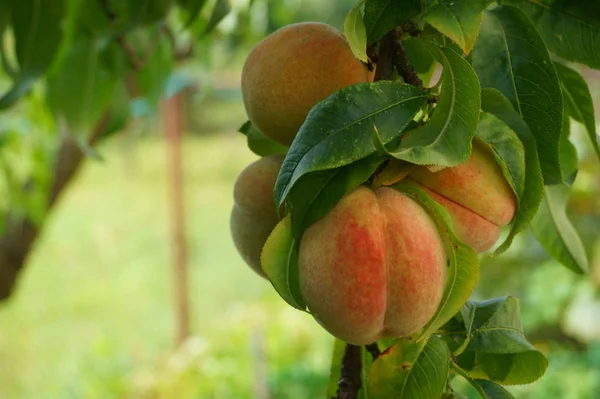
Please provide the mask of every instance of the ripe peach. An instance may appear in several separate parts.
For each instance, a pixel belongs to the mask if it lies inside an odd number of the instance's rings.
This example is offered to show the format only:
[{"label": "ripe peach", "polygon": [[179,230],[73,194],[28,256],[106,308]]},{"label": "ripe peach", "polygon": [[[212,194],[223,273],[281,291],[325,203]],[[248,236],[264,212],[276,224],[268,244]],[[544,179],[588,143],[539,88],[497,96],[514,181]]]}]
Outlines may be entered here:
[{"label": "ripe peach", "polygon": [[356,345],[368,344],[384,337],[397,337],[410,335],[424,327],[434,314],[441,300],[445,287],[447,259],[442,240],[434,222],[420,205],[405,195],[391,188],[381,187],[374,191],[365,187],[358,187],[348,194],[324,217],[307,229],[300,241],[298,266],[301,292],[309,309],[320,324],[334,336]]},{"label": "ripe peach", "polygon": [[249,165],[239,175],[234,187],[234,204],[231,215],[230,226],[233,241],[238,251],[246,263],[261,276],[266,277],[260,265],[260,257],[263,246],[272,230],[278,222],[278,218],[274,201],[273,190],[277,176],[285,157],[278,155],[262,158]]},{"label": "ripe peach", "polygon": [[252,49],[243,67],[242,76],[242,91],[245,108],[252,123],[265,135],[273,140],[286,145],[290,145],[311,108],[337,90],[350,85],[372,80],[373,75],[364,64],[355,57],[342,33],[327,24],[312,22],[304,22],[286,26],[274,32]]},{"label": "ripe peach", "polygon": [[455,167],[443,169],[437,172],[432,172],[424,166],[417,167],[408,175],[407,182],[413,181],[426,188],[431,197],[445,207],[452,217],[455,231],[458,237],[479,253],[489,250],[498,239],[501,227],[511,223],[516,210],[516,197],[510,186],[506,180],[490,149],[475,139],[471,157],[464,163]]}]

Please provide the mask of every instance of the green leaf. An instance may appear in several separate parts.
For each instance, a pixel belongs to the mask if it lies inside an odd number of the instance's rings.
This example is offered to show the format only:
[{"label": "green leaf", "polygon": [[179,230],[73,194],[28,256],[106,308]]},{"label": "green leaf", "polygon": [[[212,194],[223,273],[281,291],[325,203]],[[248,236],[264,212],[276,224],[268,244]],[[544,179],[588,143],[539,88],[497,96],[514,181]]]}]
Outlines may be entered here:
[{"label": "green leaf", "polygon": [[362,363],[361,376],[361,390],[360,388],[358,399],[372,399],[375,397],[371,390],[369,383],[369,379],[370,371],[374,362],[373,357],[370,352],[366,348],[366,346],[361,346],[361,359]]},{"label": "green leaf", "polygon": [[[491,381],[482,379],[474,379],[468,374],[466,370],[462,369],[457,363],[451,362],[450,366],[453,370],[464,378],[468,382],[473,386],[482,399],[514,399],[512,395],[507,391],[499,385]],[[453,398],[456,396],[450,396]]]},{"label": "green leaf", "polygon": [[263,248],[261,256],[261,265],[265,273],[278,293],[291,306],[300,310],[305,310],[306,306],[300,290],[298,271],[298,264],[297,243],[292,234],[291,221],[290,213],[278,223],[268,238]]},{"label": "green leaf", "polygon": [[548,361],[542,353],[532,349],[531,351],[512,354],[501,354],[481,353],[477,354],[477,361],[481,369],[486,373],[490,380],[506,385],[519,385],[532,383],[536,381],[544,375],[548,365]]},{"label": "green leaf", "polygon": [[333,398],[337,397],[338,385],[341,373],[341,366],[346,344],[344,341],[335,338],[333,348],[329,377],[327,387],[326,398]]},{"label": "green leaf", "polygon": [[19,70],[15,81],[9,91],[0,97],[0,110],[9,107],[28,91],[35,81],[46,73],[55,57],[63,37],[61,26],[65,8],[64,0],[43,1],[33,0],[14,0],[10,1],[11,9],[11,23],[13,30],[16,57],[19,65]]},{"label": "green leaf", "polygon": [[[169,12],[171,7],[174,3],[174,0],[102,0],[107,3],[107,7],[115,16],[115,21],[113,28],[120,33],[133,30],[139,27],[146,27],[165,19]],[[90,3],[86,0],[83,0],[82,3]],[[106,13],[103,9],[105,15]]]},{"label": "green leaf", "polygon": [[142,69],[137,74],[137,76],[141,93],[147,100],[150,105],[156,106],[160,98],[164,93],[168,79],[172,72],[174,64],[172,49],[168,39],[165,35],[160,35],[158,41],[154,50]]},{"label": "green leaf", "polygon": [[103,41],[85,36],[81,36],[71,43],[67,51],[48,77],[47,82],[47,100],[54,113],[65,120],[72,131],[77,134],[87,134],[90,127],[94,124],[110,103],[118,81],[99,64],[99,55]]},{"label": "green leaf", "polygon": [[361,61],[365,63],[369,61],[366,51],[367,43],[367,35],[365,26],[360,9],[361,9],[362,3],[360,3],[350,11],[345,18],[344,27],[344,35],[346,38],[354,55]]},{"label": "green leaf", "polygon": [[511,4],[523,10],[534,23],[550,50],[566,60],[582,63],[596,69],[600,69],[600,54],[597,49],[600,41],[600,2],[594,0],[503,0],[502,3]]},{"label": "green leaf", "polygon": [[184,25],[184,29],[190,27],[195,21],[200,14],[204,5],[206,4],[206,0],[178,0],[178,4],[181,8],[185,9],[188,13],[188,17]]},{"label": "green leaf", "polygon": [[290,197],[295,198],[292,221],[292,227],[295,237],[301,237],[303,232],[315,222],[325,215],[348,193],[353,189],[367,181],[384,159],[378,155],[374,154],[366,158],[340,168],[316,172],[305,175],[291,191]]},{"label": "green leaf", "polygon": [[562,84],[565,107],[571,117],[577,121],[583,123],[589,136],[596,154],[600,159],[600,148],[597,135],[593,101],[588,85],[581,75],[576,71],[556,61],[554,65]]},{"label": "green leaf", "polygon": [[391,187],[406,194],[413,199],[419,202],[422,207],[428,212],[435,222],[441,235],[445,242],[449,259],[449,266],[447,271],[446,284],[443,297],[435,314],[418,336],[426,337],[438,329],[459,312],[473,292],[477,283],[479,272],[479,264],[476,252],[461,241],[454,235],[451,218],[445,209],[418,187],[408,182],[401,182]]},{"label": "green leaf", "polygon": [[410,19],[415,17],[422,12],[421,0],[407,0],[403,1],[393,0],[367,0],[365,6],[364,18],[367,34],[367,41],[369,45],[379,40],[388,32]]},{"label": "green leaf", "polygon": [[536,142],[527,125],[511,104],[509,100],[496,89],[487,88],[482,90],[482,108],[484,112],[489,112],[504,121],[518,136],[522,144],[525,151],[525,176],[523,193],[519,200],[519,204],[512,225],[511,229],[505,241],[498,248],[494,253],[497,255],[505,251],[511,244],[516,235],[528,228],[538,210],[542,199],[544,186],[539,161]]},{"label": "green leaf", "polygon": [[113,95],[113,97],[110,102],[109,119],[100,135],[100,139],[104,140],[123,130],[127,126],[130,116],[129,100],[130,100],[128,91],[124,82],[118,83]]},{"label": "green leaf", "polygon": [[520,311],[518,299],[514,297],[501,297],[488,300],[479,301],[475,303],[475,313],[470,343],[466,349],[488,353],[503,354],[510,354],[526,352],[536,349],[526,340],[522,327],[520,317]]},{"label": "green leaf", "polygon": [[418,74],[424,74],[430,71],[434,65],[436,61],[431,53],[430,48],[426,41],[420,38],[411,37],[406,40],[402,41],[402,43],[408,58]]},{"label": "green leaf", "polygon": [[208,35],[223,19],[231,11],[231,7],[230,0],[217,0],[208,22],[203,32],[203,35]]},{"label": "green leaf", "polygon": [[574,145],[570,140],[570,118],[567,110],[565,110],[563,121],[563,130],[559,145],[559,152],[561,167],[561,171],[564,184],[569,187],[574,183],[578,170],[578,156],[577,151]]},{"label": "green leaf", "polygon": [[563,107],[560,83],[543,41],[526,15],[518,9],[504,5],[484,14],[484,21],[479,37],[471,54],[471,60],[483,87],[496,88],[507,97],[525,121],[536,139],[542,173],[546,184],[556,184],[562,182],[559,160],[559,144],[562,127],[562,115]]},{"label": "green leaf", "polygon": [[5,28],[9,25],[10,22],[10,18],[11,0],[0,0],[0,35],[4,33]]},{"label": "green leaf", "polygon": [[482,20],[482,12],[494,0],[441,0],[423,15],[422,19],[430,24],[439,31],[451,39],[467,54],[471,51],[478,35]]},{"label": "green leaf", "polygon": [[[435,48],[435,55],[444,68],[441,79],[442,85],[440,97],[431,119],[424,125],[405,134],[400,144],[396,149],[388,151],[389,155],[402,160],[422,165],[430,165],[455,166],[467,160],[470,155],[472,139],[475,135],[480,111],[480,89],[479,82],[475,73],[467,61],[454,51],[446,48],[440,49]],[[376,126],[381,131],[380,126]]]},{"label": "green leaf", "polygon": [[513,395],[501,386],[492,381],[480,379],[475,379],[474,382],[479,385],[485,394],[484,399],[514,399]]},{"label": "green leaf", "polygon": [[477,130],[477,136],[486,143],[492,151],[497,162],[501,167],[504,176],[510,185],[517,198],[522,198],[525,186],[525,150],[517,134],[503,121],[490,113],[484,112],[480,117],[480,119]]},{"label": "green leaf", "polygon": [[[275,199],[277,206],[283,204],[291,190],[301,177],[312,172],[338,168],[364,158],[376,152],[373,136],[373,125],[377,127],[384,143],[388,143],[398,137],[424,104],[428,97],[419,91],[416,87],[389,81],[382,81],[374,83],[361,83],[344,88],[336,92],[312,108],[290,148],[277,179],[275,187]],[[289,202],[293,205],[296,199],[290,198]]]},{"label": "green leaf", "polygon": [[[473,310],[474,314],[471,332],[467,339],[468,344],[464,353],[475,352],[475,364],[479,372],[483,372],[485,377],[503,384],[525,384],[533,382],[543,375],[548,365],[548,361],[543,354],[526,340],[520,320],[519,300],[511,296],[476,302]],[[464,330],[457,333],[457,338],[464,339]]]},{"label": "green leaf", "polygon": [[378,399],[406,399],[439,398],[445,389],[448,375],[449,350],[444,341],[436,336],[432,336],[427,340],[417,342],[413,339],[400,339],[396,344],[389,348],[376,359],[371,368],[369,375],[369,386],[374,397]]},{"label": "green leaf", "polygon": [[287,153],[288,147],[271,140],[265,136],[249,121],[240,127],[239,131],[247,136],[247,143],[250,150],[257,155],[262,156],[274,155]]},{"label": "green leaf", "polygon": [[561,185],[555,186],[546,186],[544,190],[544,197],[539,210],[531,225],[532,230],[537,240],[548,253],[550,255],[559,262],[576,273],[588,273],[588,261],[583,244],[577,232],[569,220],[566,214],[566,206],[570,192],[569,188]]}]

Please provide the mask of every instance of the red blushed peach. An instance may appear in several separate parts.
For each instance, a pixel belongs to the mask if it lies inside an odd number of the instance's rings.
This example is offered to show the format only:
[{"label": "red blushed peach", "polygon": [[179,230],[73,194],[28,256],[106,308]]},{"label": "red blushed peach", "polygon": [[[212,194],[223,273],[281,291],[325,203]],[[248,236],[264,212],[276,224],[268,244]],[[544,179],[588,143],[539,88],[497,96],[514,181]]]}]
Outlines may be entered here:
[{"label": "red blushed peach", "polygon": [[434,222],[420,205],[405,195],[391,188],[381,187],[374,191],[360,186],[342,199],[328,214],[305,231],[300,243],[299,254],[299,268],[300,288],[308,308],[323,327],[339,339],[358,345],[370,343],[384,337],[397,337],[410,335],[424,327],[434,314],[442,298],[446,277],[447,259],[442,241]]},{"label": "red blushed peach", "polygon": [[452,217],[455,232],[459,238],[478,252],[484,252],[490,249],[498,239],[499,233],[499,228],[508,224],[512,221],[516,210],[517,200],[515,195],[505,178],[490,149],[478,141],[474,141],[472,154],[468,161],[455,167],[447,168],[437,172],[432,172],[424,166],[417,166],[408,176],[407,181],[415,181],[421,186],[426,188],[433,198],[447,209]]}]

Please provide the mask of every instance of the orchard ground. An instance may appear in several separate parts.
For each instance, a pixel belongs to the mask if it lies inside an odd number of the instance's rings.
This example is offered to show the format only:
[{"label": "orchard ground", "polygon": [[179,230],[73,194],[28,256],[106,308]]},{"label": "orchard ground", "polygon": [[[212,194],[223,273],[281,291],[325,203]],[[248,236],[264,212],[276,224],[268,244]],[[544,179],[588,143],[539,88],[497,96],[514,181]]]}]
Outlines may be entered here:
[{"label": "orchard ground", "polygon": [[[0,306],[0,399],[77,398],[161,398],[193,399],[261,398],[260,392],[268,391],[271,398],[323,398],[327,379],[332,339],[310,317],[284,304],[266,280],[259,278],[242,261],[230,240],[229,225],[233,184],[238,173],[256,157],[245,146],[244,137],[231,131],[202,137],[189,137],[184,140],[186,205],[190,250],[192,315],[194,335],[180,351],[171,354],[174,330],[170,267],[171,262],[165,145],[162,139],[154,136],[141,139],[129,145],[125,139],[116,139],[100,149],[105,162],[88,162],[53,214],[13,300]],[[549,373],[538,384],[512,389],[518,398],[593,399],[600,380],[600,344],[592,342],[585,353],[570,353],[552,345]],[[590,286],[557,265],[538,266],[530,285],[550,297],[555,290],[548,290],[548,283],[563,281],[562,290],[571,293],[577,288],[589,292]],[[521,298],[524,322],[531,325],[539,316],[534,292]],[[518,258],[528,249],[516,244],[506,258]],[[504,267],[484,261],[483,269]]]}]

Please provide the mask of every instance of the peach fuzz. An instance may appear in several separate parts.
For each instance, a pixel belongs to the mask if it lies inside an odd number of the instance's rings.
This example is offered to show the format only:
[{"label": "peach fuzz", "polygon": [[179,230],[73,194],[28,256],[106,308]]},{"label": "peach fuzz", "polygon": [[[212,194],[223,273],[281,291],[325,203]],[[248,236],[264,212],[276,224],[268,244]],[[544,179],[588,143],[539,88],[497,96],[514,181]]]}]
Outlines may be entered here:
[{"label": "peach fuzz", "polygon": [[261,276],[266,277],[261,267],[260,260],[262,249],[269,235],[279,221],[274,201],[273,192],[276,179],[284,159],[283,156],[276,155],[262,158],[252,163],[241,172],[236,181],[234,188],[234,205],[231,212],[230,225],[231,234],[236,248],[246,263]]},{"label": "peach fuzz", "polygon": [[435,313],[443,295],[446,278],[447,259],[442,241],[434,222],[420,205],[405,195],[391,188],[383,187],[374,190],[364,187],[359,187],[350,192],[324,217],[305,231],[299,246],[299,275],[301,292],[310,311],[321,325],[335,337],[356,345],[368,344],[384,337],[408,336],[423,328]]},{"label": "peach fuzz", "polygon": [[502,226],[509,224],[512,220],[516,211],[517,201],[515,194],[504,176],[491,151],[485,144],[474,141],[472,154],[466,162],[455,167],[447,168],[437,172],[432,172],[424,166],[418,166],[410,173],[405,181],[409,182],[413,181],[426,188],[434,200],[444,206],[452,216],[455,232],[460,239],[480,253],[489,250],[497,240]]},{"label": "peach fuzz", "polygon": [[285,145],[291,144],[311,108],[337,90],[350,85],[372,80],[374,75],[366,66],[355,57],[341,32],[329,25],[315,22],[305,22],[286,26],[275,31],[252,49],[244,64],[242,74],[242,92],[245,107],[250,120],[262,133],[271,139]]}]

